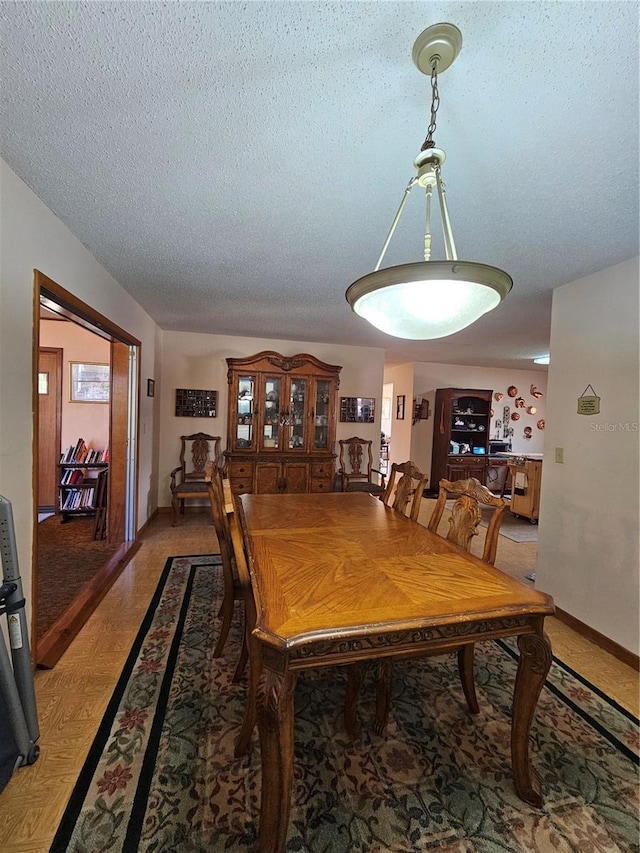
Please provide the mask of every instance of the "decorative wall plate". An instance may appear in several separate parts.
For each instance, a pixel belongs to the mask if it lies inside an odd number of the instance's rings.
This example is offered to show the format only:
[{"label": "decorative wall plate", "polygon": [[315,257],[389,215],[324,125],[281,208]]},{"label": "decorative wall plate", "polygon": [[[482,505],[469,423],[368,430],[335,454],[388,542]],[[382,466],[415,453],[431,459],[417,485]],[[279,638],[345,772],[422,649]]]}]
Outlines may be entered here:
[{"label": "decorative wall plate", "polygon": [[524,398],[522,397],[517,397],[515,401],[515,404],[516,408],[524,408],[526,404]]},{"label": "decorative wall plate", "polygon": [[537,423],[537,428],[540,430],[544,430],[545,428],[545,421],[544,419],[540,419]]},{"label": "decorative wall plate", "polygon": [[494,410],[492,409],[490,409],[490,417],[494,417]]},{"label": "decorative wall plate", "polygon": [[513,412],[511,415],[511,420],[515,421],[519,420],[520,416],[521,415],[517,412]]},{"label": "decorative wall plate", "polygon": [[531,438],[532,434],[532,428],[529,426],[524,428],[524,434],[525,438]]},{"label": "decorative wall plate", "polygon": [[536,414],[537,410],[535,406],[530,406],[528,407],[527,408],[527,413],[532,415]]},{"label": "decorative wall plate", "polygon": [[510,397],[516,397],[518,393],[518,391],[517,387],[512,385],[508,388],[507,393]]},{"label": "decorative wall plate", "polygon": [[496,392],[494,395],[495,400],[498,402],[499,402],[503,399],[504,395],[500,392]]},{"label": "decorative wall plate", "polygon": [[539,391],[538,391],[537,387],[533,384],[531,384],[530,389],[530,393],[533,397],[538,398],[542,397],[543,393]]}]

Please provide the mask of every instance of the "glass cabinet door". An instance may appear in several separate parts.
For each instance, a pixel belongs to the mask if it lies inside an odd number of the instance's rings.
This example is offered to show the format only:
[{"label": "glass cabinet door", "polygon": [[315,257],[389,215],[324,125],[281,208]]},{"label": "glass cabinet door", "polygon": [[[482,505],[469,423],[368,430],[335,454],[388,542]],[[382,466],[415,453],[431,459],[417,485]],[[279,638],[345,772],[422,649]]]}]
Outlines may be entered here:
[{"label": "glass cabinet door", "polygon": [[262,445],[264,449],[280,449],[280,435],[282,414],[281,413],[281,378],[265,378],[264,395],[263,428]]},{"label": "glass cabinet door", "polygon": [[288,445],[289,449],[304,448],[305,444],[305,417],[307,389],[307,384],[306,380],[292,377],[290,381],[290,394],[288,418],[289,429],[288,438]]},{"label": "glass cabinet door", "polygon": [[313,440],[313,450],[325,450],[329,449],[330,384],[328,380],[318,380],[316,383],[316,393],[314,413]]},{"label": "glass cabinet door", "polygon": [[249,448],[254,446],[254,402],[255,380],[253,376],[240,376],[238,379],[236,429],[236,448]]}]

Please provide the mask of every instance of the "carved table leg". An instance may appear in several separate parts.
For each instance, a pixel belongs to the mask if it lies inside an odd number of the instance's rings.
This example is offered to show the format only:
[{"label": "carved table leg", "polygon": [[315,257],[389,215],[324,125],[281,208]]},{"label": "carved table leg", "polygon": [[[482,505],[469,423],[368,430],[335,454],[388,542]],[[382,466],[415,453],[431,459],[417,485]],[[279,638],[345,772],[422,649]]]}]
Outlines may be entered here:
[{"label": "carved table leg", "polygon": [[474,714],[480,713],[475,689],[474,666],[474,645],[470,644],[461,647],[458,651],[458,668],[464,694],[468,704],[469,711]]},{"label": "carved table leg", "polygon": [[258,723],[261,747],[262,785],[258,853],[282,853],[285,849],[290,810],[293,775],[293,753],[294,693],[296,674],[287,669],[282,673],[262,668],[257,694]]},{"label": "carved table leg", "polygon": [[345,728],[350,738],[355,739],[359,736],[361,729],[357,716],[357,701],[359,693],[364,677],[364,664],[357,662],[349,665],[347,669],[347,680],[345,700],[344,718]]},{"label": "carved table leg", "polygon": [[537,701],[551,664],[551,646],[546,634],[537,634],[521,635],[518,639],[520,658],[515,682],[513,708],[511,743],[512,760],[516,793],[523,801],[540,808],[543,802],[540,781],[530,765],[529,750],[529,732]]},{"label": "carved table leg", "polygon": [[376,669],[376,709],[373,729],[376,734],[382,735],[387,725],[391,700],[392,668],[392,659],[380,659]]}]

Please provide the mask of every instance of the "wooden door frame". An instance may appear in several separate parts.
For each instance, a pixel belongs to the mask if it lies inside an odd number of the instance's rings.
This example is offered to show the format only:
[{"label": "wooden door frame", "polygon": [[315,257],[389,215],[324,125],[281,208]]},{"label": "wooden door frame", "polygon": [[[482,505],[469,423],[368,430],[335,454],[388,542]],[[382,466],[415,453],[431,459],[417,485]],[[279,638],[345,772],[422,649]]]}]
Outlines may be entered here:
[{"label": "wooden door frame", "polygon": [[[123,462],[122,425],[128,422],[129,401],[127,393],[122,393],[123,388],[128,388],[128,358],[122,359],[122,353],[132,346],[141,348],[140,341],[38,270],[34,270],[33,315],[34,322],[32,364],[33,433],[32,456],[33,529],[32,546],[32,566],[37,567],[38,543],[37,503],[39,434],[37,373],[40,332],[40,307],[49,300],[56,308],[56,312],[111,342],[111,387],[119,393],[111,393],[110,408],[110,454],[109,497],[107,515],[110,541],[119,546],[113,557],[84,588],[63,616],[54,623],[36,645],[35,638],[37,595],[37,570],[32,571],[32,620],[33,652],[39,666],[46,668],[53,666],[74,638],[105,594],[140,546],[139,540],[124,541],[124,521],[125,505],[123,500],[112,500],[112,496],[125,494],[126,478],[126,466]],[[138,460],[136,458],[134,500],[134,530],[137,530],[137,507]],[[117,447],[111,439],[114,434],[119,438]],[[135,434],[139,435],[139,416]],[[118,537],[118,541],[112,540],[112,535]],[[138,358],[138,371],[142,359]]]},{"label": "wooden door frame", "polygon": [[[56,354],[56,384],[58,391],[56,402],[56,418],[54,444],[57,448],[60,448],[61,440],[62,399],[62,383],[63,379],[62,372],[63,350],[61,347],[49,347],[38,345],[38,368],[36,372],[39,373],[39,357],[41,352]],[[36,388],[38,408],[40,404],[40,396],[37,392],[37,382]],[[58,505],[56,501],[54,508],[57,515],[58,509]],[[38,455],[40,448],[38,439]],[[38,481],[38,491],[39,493],[39,478]],[[39,509],[39,503],[37,499],[36,500]],[[39,328],[38,330],[38,341],[39,339]]]}]

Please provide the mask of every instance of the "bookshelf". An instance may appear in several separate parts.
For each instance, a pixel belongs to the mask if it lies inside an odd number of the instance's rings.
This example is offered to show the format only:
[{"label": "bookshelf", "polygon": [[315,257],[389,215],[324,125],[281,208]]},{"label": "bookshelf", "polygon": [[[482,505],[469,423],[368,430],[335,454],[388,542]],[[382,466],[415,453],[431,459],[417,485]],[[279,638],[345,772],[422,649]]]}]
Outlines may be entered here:
[{"label": "bookshelf", "polygon": [[107,495],[106,482],[109,463],[108,449],[103,451],[86,446],[82,438],[76,444],[68,447],[62,455],[59,464],[59,511],[63,524],[75,516],[96,516],[94,538],[102,538],[104,534],[104,521]]}]

